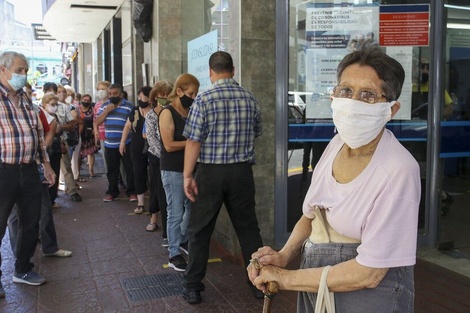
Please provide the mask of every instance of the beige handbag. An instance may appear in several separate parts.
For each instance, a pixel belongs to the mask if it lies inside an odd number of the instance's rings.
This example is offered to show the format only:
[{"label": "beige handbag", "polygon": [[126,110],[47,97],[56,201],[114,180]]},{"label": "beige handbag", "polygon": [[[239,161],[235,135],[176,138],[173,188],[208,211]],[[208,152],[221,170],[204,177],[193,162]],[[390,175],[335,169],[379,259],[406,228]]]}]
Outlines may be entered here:
[{"label": "beige handbag", "polygon": [[[314,243],[360,243],[360,240],[347,237],[340,234],[331,227],[326,218],[325,211],[318,206],[314,206],[313,211],[315,215],[311,223],[312,231],[309,240]],[[320,281],[315,309],[315,313],[335,313],[334,292],[329,292],[327,284],[327,277],[331,266],[327,266],[323,269]]]},{"label": "beige handbag", "polygon": [[334,292],[329,292],[327,284],[327,277],[329,270],[332,266],[327,266],[323,269],[322,273],[318,291],[317,295],[317,299],[314,313],[335,313]]},{"label": "beige handbag", "polygon": [[325,214],[325,210],[320,208],[319,206],[315,205],[313,208],[313,212],[315,215],[311,223],[312,230],[310,238],[309,238],[311,242],[316,243],[360,243],[361,241],[356,239],[344,236],[340,234],[331,227],[326,218]]}]

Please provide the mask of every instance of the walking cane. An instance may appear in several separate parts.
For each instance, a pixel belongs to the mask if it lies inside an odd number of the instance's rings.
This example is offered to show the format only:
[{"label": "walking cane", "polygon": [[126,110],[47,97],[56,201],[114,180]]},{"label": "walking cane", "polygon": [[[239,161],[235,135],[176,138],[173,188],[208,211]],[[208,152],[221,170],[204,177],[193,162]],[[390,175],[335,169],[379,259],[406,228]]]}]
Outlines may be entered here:
[{"label": "walking cane", "polygon": [[[263,313],[270,313],[271,311],[272,305],[272,301],[274,297],[278,292],[279,290],[279,286],[277,282],[276,281],[273,281],[266,283],[266,289],[264,292],[264,296]],[[250,262],[256,269],[260,269],[262,266],[257,258],[253,258],[255,259],[250,260]]]},{"label": "walking cane", "polygon": [[272,304],[272,300],[279,290],[279,286],[277,282],[275,281],[271,281],[266,284],[266,291],[264,292],[264,296],[263,313],[269,313],[271,312]]}]

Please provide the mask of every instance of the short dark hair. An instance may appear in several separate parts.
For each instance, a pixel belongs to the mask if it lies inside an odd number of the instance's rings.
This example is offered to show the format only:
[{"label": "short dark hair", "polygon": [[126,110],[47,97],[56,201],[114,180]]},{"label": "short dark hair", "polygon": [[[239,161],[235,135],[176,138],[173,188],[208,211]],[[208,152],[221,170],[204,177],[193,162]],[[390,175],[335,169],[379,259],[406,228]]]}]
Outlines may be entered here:
[{"label": "short dark hair", "polygon": [[138,94],[142,93],[147,97],[149,97],[150,93],[150,92],[152,89],[152,88],[148,86],[144,86],[139,89]]},{"label": "short dark hair", "polygon": [[88,97],[89,97],[91,101],[93,99],[91,95],[89,94],[84,94],[81,96],[81,100],[83,100],[83,98]]},{"label": "short dark hair", "polygon": [[376,46],[355,51],[345,56],[338,66],[337,69],[337,81],[339,82],[343,72],[349,65],[358,64],[362,66],[368,66],[372,67],[383,82],[382,87],[384,93],[387,101],[392,101],[397,100],[400,96],[405,77],[405,72],[401,64],[397,61],[389,56],[378,47]]},{"label": "short dark hair", "polygon": [[46,82],[43,86],[43,92],[46,93],[51,91],[57,94],[58,90],[58,85],[53,82]]},{"label": "short dark hair", "polygon": [[114,83],[110,85],[109,85],[108,89],[117,89],[122,93],[123,91],[122,86],[120,84]]},{"label": "short dark hair", "polygon": [[219,73],[231,73],[233,70],[233,60],[230,54],[226,52],[222,51],[217,51],[210,56],[209,61],[209,66],[214,72]]}]

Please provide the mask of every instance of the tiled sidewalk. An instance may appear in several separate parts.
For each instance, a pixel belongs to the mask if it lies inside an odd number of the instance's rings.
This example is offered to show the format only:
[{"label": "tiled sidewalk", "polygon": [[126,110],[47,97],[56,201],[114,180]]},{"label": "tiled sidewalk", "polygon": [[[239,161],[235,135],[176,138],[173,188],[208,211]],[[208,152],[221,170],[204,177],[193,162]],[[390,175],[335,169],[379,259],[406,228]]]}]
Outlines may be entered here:
[{"label": "tiled sidewalk", "polygon": [[[63,207],[53,210],[60,247],[74,251],[72,257],[63,259],[43,257],[39,248],[34,258],[35,268],[48,279],[47,284],[37,287],[11,283],[14,262],[6,237],[2,244],[2,281],[6,291],[6,299],[0,299],[0,312],[37,312],[41,313],[56,312],[64,313],[69,312],[262,312],[262,300],[255,299],[246,284],[245,271],[240,262],[225,254],[223,249],[213,244],[211,251],[211,260],[205,282],[206,290],[202,293],[203,303],[189,306],[179,294],[181,290],[170,281],[165,284],[165,279],[177,279],[180,274],[167,267],[168,257],[167,249],[161,246],[161,231],[150,233],[145,231],[149,216],[132,214],[136,203],[130,203],[123,190],[119,199],[108,204],[102,201],[107,182],[103,175],[81,183],[83,188],[80,192],[84,201],[76,204],[61,192],[58,202]],[[420,260],[416,268],[416,312],[470,312],[470,279],[424,261]],[[273,312],[296,312],[295,293],[282,291],[274,299]],[[158,279],[156,284],[138,291],[131,285],[122,283],[130,280],[145,281],[144,277]],[[143,292],[145,300],[134,300],[136,292]]]},{"label": "tiled sidewalk", "polygon": [[[211,261],[205,281],[206,289],[202,294],[203,302],[198,305],[188,305],[180,294],[182,289],[176,290],[172,296],[157,298],[165,286],[156,286],[157,292],[150,292],[146,300],[134,300],[129,297],[128,287],[123,284],[123,279],[140,278],[144,276],[167,274],[182,275],[167,267],[168,251],[161,244],[162,238],[160,229],[153,233],[144,231],[149,219],[147,215],[133,215],[134,203],[129,202],[123,190],[119,199],[110,203],[102,202],[107,181],[104,175],[80,183],[83,187],[80,191],[83,201],[79,203],[71,202],[68,196],[59,190],[60,197],[57,201],[62,207],[53,211],[60,248],[72,250],[73,254],[70,258],[61,258],[43,257],[39,245],[34,259],[35,269],[47,278],[47,284],[37,287],[11,283],[14,262],[6,235],[2,243],[2,280],[6,293],[6,299],[0,299],[0,312],[187,312],[262,312],[263,301],[255,299],[247,285],[243,266],[237,261],[224,254],[223,249],[215,246],[211,249]],[[276,297],[274,312],[295,312],[292,302],[295,298],[295,293],[285,293]]]}]

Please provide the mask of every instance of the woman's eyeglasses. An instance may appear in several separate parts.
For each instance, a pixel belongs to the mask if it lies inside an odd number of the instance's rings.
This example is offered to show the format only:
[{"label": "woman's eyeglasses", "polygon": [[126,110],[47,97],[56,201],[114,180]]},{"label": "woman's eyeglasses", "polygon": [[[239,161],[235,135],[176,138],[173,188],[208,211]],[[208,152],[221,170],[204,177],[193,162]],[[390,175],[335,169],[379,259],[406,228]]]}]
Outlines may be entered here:
[{"label": "woman's eyeglasses", "polygon": [[384,95],[374,90],[370,89],[360,89],[359,91],[355,91],[351,88],[347,86],[340,85],[333,87],[332,93],[332,97],[341,98],[351,98],[357,93],[360,101],[365,102],[371,104],[373,104],[379,101]]}]

